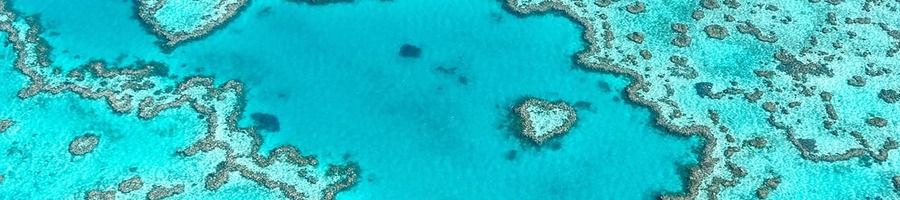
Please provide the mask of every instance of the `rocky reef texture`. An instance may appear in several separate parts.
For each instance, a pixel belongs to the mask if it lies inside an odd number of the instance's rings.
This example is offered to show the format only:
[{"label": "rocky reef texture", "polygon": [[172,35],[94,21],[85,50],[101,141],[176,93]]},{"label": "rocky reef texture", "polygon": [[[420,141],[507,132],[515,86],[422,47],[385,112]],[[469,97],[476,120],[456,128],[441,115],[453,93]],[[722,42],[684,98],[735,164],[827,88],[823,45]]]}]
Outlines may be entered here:
[{"label": "rocky reef texture", "polygon": [[[149,29],[162,39],[161,46],[167,51],[174,49],[179,44],[191,40],[198,39],[204,37],[237,15],[248,4],[248,0],[137,0],[138,5],[137,14],[144,23],[149,26]],[[312,5],[321,5],[337,3],[350,3],[354,0],[285,0],[290,2],[301,3]]]},{"label": "rocky reef texture", "polygon": [[138,0],[138,14],[143,22],[147,24],[153,32],[163,39],[162,46],[169,49],[173,48],[178,44],[185,41],[202,37],[206,35],[233,17],[247,4],[247,0]]},{"label": "rocky reef texture", "polygon": [[176,195],[180,194],[184,192],[184,185],[179,184],[174,186],[168,187],[156,185],[153,186],[148,194],[147,193],[146,199],[151,200],[159,200],[172,197]]},{"label": "rocky reef texture", "polygon": [[555,103],[539,99],[529,98],[516,105],[515,111],[519,118],[521,129],[521,134],[525,137],[531,139],[534,143],[541,144],[546,140],[566,133],[574,124],[577,118],[576,110],[564,102],[557,102]]},{"label": "rocky reef texture", "polygon": [[605,0],[507,0],[508,9],[522,14],[560,12],[585,27],[583,38],[591,45],[577,55],[577,61],[588,68],[627,75],[634,80],[625,92],[632,101],[651,107],[656,113],[658,124],[678,134],[702,136],[706,141],[700,164],[692,169],[684,193],[664,195],[664,198],[716,199],[722,197],[790,199],[805,197],[799,195],[815,193],[818,183],[808,181],[810,177],[827,177],[836,170],[853,171],[852,179],[861,184],[860,188],[834,187],[846,191],[827,198],[900,198],[894,191],[891,180],[900,170],[893,150],[898,148],[895,124],[900,117],[900,91],[898,52],[900,48],[900,2],[875,0],[831,1],[775,1],[713,0],[677,1],[651,0],[629,1]]},{"label": "rocky reef texture", "polygon": [[0,120],[0,133],[4,132],[15,124],[15,122],[11,120],[7,119],[2,119],[4,120]]},{"label": "rocky reef texture", "polygon": [[96,148],[100,140],[98,136],[93,134],[84,134],[84,135],[77,137],[72,141],[69,146],[69,153],[74,156],[82,156],[91,152]]},{"label": "rocky reef texture", "polygon": [[[138,174],[119,177],[119,182],[97,185],[96,189],[71,192],[82,195],[76,198],[97,199],[126,199],[175,197],[214,193],[230,182],[254,181],[256,187],[261,187],[291,199],[333,199],[338,192],[353,185],[358,177],[358,168],[353,164],[321,166],[315,157],[301,155],[297,149],[291,146],[278,147],[267,154],[259,154],[262,139],[253,128],[239,128],[236,124],[243,110],[243,85],[236,81],[228,81],[217,87],[211,77],[189,77],[179,81],[161,75],[166,67],[160,63],[146,63],[130,66],[111,68],[102,61],[93,61],[74,69],[65,71],[55,65],[48,54],[50,46],[39,36],[41,28],[34,17],[23,17],[10,10],[5,1],[0,1],[0,30],[6,35],[9,46],[15,53],[14,67],[27,77],[28,83],[18,93],[18,97],[24,100],[37,96],[74,95],[83,99],[102,101],[123,117],[134,116],[149,121],[165,110],[192,110],[205,125],[203,132],[199,132],[192,144],[172,153],[172,162],[181,161],[193,162],[192,168],[177,171],[187,173],[162,177]],[[73,154],[90,152],[86,147],[101,148],[105,145],[95,145],[105,136],[88,134],[75,140],[70,147],[75,147]],[[166,6],[173,6],[165,2],[145,1],[143,5],[162,5],[153,10],[154,15],[165,15]],[[96,151],[78,159],[90,159],[102,155]]]},{"label": "rocky reef texture", "polygon": [[130,178],[123,181],[118,185],[118,191],[122,193],[127,193],[141,189],[143,186],[143,180],[139,177],[135,176],[135,177]]}]

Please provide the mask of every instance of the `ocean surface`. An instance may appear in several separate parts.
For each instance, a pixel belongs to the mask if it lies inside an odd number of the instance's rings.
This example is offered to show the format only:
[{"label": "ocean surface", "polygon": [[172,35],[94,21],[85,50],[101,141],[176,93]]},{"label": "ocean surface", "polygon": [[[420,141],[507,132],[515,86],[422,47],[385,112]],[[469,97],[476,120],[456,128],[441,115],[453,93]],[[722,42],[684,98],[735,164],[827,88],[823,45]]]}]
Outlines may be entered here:
[{"label": "ocean surface", "polygon": [[[265,113],[277,117],[279,130],[262,130],[263,152],[281,145],[294,145],[304,154],[316,155],[322,163],[356,162],[360,169],[360,178],[353,187],[339,193],[337,199],[651,199],[660,194],[684,191],[686,168],[697,163],[700,138],[679,136],[654,125],[651,111],[628,101],[623,92],[630,79],[603,72],[589,71],[575,64],[573,55],[587,46],[581,38],[582,28],[568,18],[554,14],[517,16],[502,8],[503,2],[484,0],[435,1],[431,0],[361,1],[350,3],[313,5],[271,0],[252,1],[242,12],[205,38],[184,43],[167,54],[158,46],[157,38],[137,18],[133,1],[12,1],[11,7],[23,15],[37,15],[55,65],[67,71],[92,60],[105,60],[117,67],[141,61],[156,61],[168,64],[172,83],[194,75],[214,76],[218,85],[232,79],[244,83],[246,106],[240,126],[253,126],[252,113]],[[12,156],[0,160],[0,173],[7,174],[0,193],[41,191],[34,198],[62,196],[118,181],[136,171],[148,177],[183,176],[205,176],[207,172],[191,173],[192,161],[175,158],[173,152],[189,144],[204,128],[186,108],[167,111],[150,120],[114,113],[103,101],[85,100],[74,94],[42,95],[22,101],[14,95],[24,86],[25,78],[11,67],[3,67],[0,76],[0,117],[14,118],[17,125],[0,140],[0,146]],[[578,122],[568,133],[538,146],[517,135],[513,106],[526,96],[577,104]],[[64,150],[72,139],[89,131],[100,135],[100,147],[86,157],[73,158]],[[236,182],[214,194],[224,198],[264,199],[265,192],[253,184]],[[408,44],[421,49],[419,56],[401,56],[401,47]],[[13,51],[4,47],[3,66],[12,66]]]}]

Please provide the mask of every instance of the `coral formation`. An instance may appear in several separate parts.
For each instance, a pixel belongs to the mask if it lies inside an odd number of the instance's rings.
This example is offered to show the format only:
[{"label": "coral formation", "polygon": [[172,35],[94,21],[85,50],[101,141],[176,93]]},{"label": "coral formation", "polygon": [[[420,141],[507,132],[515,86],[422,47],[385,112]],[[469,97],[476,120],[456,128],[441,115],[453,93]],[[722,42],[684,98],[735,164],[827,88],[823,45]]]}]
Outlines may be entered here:
[{"label": "coral formation", "polygon": [[[358,168],[355,164],[331,165],[324,169],[318,167],[318,162],[313,156],[304,156],[292,146],[282,146],[265,155],[259,153],[262,139],[253,129],[237,127],[237,122],[242,115],[243,105],[243,84],[231,80],[219,87],[213,86],[213,79],[208,77],[189,77],[176,84],[167,77],[159,77],[167,68],[160,63],[150,62],[112,69],[104,61],[92,61],[78,68],[65,72],[55,67],[48,54],[50,47],[39,35],[41,28],[34,17],[22,17],[10,10],[6,2],[2,1],[0,5],[0,31],[6,33],[7,41],[15,52],[15,68],[27,77],[28,83],[18,94],[18,98],[25,99],[41,94],[71,93],[85,99],[105,101],[116,112],[125,115],[135,114],[140,119],[151,120],[165,110],[187,107],[198,113],[206,125],[198,140],[179,151],[174,159],[192,158],[212,166],[219,165],[214,171],[197,170],[195,175],[207,178],[205,188],[200,179],[179,179],[172,182],[158,182],[163,177],[149,178],[143,174],[139,185],[135,179],[120,183],[118,188],[109,186],[84,192],[86,199],[108,199],[120,195],[134,196],[143,195],[150,199],[162,198],[187,192],[215,191],[232,179],[249,179],[263,187],[279,191],[288,199],[333,199],[336,193],[353,185],[358,177]],[[85,155],[99,144],[99,136],[87,134],[74,140],[69,147],[72,155]],[[152,186],[148,191],[134,190],[144,184]],[[161,5],[166,2],[148,1],[146,5]],[[207,166],[195,166],[200,170]]]},{"label": "coral formation", "polygon": [[[892,127],[892,121],[900,118],[897,108],[891,105],[898,101],[896,55],[900,50],[900,18],[896,13],[900,3],[892,1],[772,1],[708,0],[675,2],[656,0],[643,0],[639,10],[634,1],[599,0],[594,2],[571,0],[507,0],[507,7],[514,12],[525,14],[553,11],[562,13],[585,28],[583,38],[590,46],[577,55],[577,61],[586,68],[626,75],[634,80],[626,92],[633,101],[650,107],[657,115],[658,124],[674,132],[685,135],[701,135],[706,141],[701,163],[692,170],[684,194],[663,195],[667,198],[715,198],[753,193],[757,183],[767,182],[758,192],[759,198],[782,195],[784,199],[797,194],[779,193],[771,182],[789,185],[802,180],[802,173],[794,173],[800,164],[812,170],[831,166],[857,168],[848,160],[869,158],[880,164],[894,157],[890,153],[897,148],[896,135],[883,129]],[[889,185],[868,190],[865,195],[844,193],[845,198],[897,197]],[[858,170],[895,174],[900,170],[887,163]],[[744,166],[740,176],[728,167],[727,163]],[[749,146],[762,150],[745,149],[740,140],[749,140]],[[794,165],[781,163],[774,160],[790,160]],[[777,181],[770,181],[773,173],[779,175]],[[811,165],[824,162],[829,165]]]},{"label": "coral formation", "polygon": [[566,133],[574,124],[577,118],[576,110],[564,102],[551,102],[539,99],[531,98],[527,98],[516,106],[515,111],[520,121],[521,133],[524,137],[531,139],[535,143],[540,144],[553,137]]}]

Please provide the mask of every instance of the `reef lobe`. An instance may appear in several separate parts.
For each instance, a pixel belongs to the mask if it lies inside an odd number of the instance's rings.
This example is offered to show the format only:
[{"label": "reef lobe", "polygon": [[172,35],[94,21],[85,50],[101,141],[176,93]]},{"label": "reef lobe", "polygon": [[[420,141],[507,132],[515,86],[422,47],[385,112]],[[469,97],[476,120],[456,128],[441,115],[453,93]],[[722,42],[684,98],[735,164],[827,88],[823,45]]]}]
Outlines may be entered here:
[{"label": "reef lobe", "polygon": [[138,190],[143,187],[143,182],[141,178],[136,176],[133,177],[125,180],[121,182],[118,186],[118,190],[123,193],[127,193]]},{"label": "reef lobe", "polygon": [[532,98],[528,98],[517,105],[515,111],[518,115],[520,122],[521,130],[521,134],[526,137],[531,139],[534,143],[539,144],[550,138],[566,133],[574,124],[577,118],[575,109],[564,102],[560,101],[554,103],[544,100]]},{"label": "reef lobe", "polygon": [[81,136],[77,137],[71,142],[69,146],[69,150],[68,150],[71,155],[78,156],[82,156],[93,151],[99,143],[99,136],[92,134],[86,134]]}]

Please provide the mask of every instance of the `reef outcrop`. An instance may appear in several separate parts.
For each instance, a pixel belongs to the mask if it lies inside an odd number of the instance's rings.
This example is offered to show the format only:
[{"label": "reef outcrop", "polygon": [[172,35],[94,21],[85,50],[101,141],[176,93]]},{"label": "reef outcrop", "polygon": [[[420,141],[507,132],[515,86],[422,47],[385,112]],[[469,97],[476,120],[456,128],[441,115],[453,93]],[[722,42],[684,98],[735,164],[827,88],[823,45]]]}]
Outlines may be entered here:
[{"label": "reef outcrop", "polygon": [[549,139],[563,134],[569,131],[575,123],[577,119],[577,114],[574,108],[564,102],[551,102],[544,100],[533,98],[529,98],[519,103],[515,108],[515,112],[519,118],[522,136],[528,138],[536,144],[540,144]]},{"label": "reef outcrop", "polygon": [[[664,198],[711,199],[757,193],[760,198],[797,198],[801,192],[780,192],[816,173],[808,171],[796,172],[798,168],[824,170],[836,168],[851,169],[884,186],[866,188],[866,194],[845,192],[827,198],[900,198],[883,174],[899,174],[900,169],[888,164],[898,146],[896,132],[888,131],[900,117],[900,107],[894,106],[900,81],[898,54],[900,50],[900,1],[784,1],[705,0],[685,1],[643,0],[639,1],[506,0],[507,9],[523,15],[550,12],[558,12],[584,27],[583,39],[590,45],[576,56],[577,62],[590,69],[626,75],[634,80],[625,92],[631,100],[651,108],[657,114],[656,123],[679,135],[699,135],[705,142],[700,162],[687,177],[688,182],[683,194],[663,194]],[[854,160],[874,161],[874,164],[858,165]]]}]

